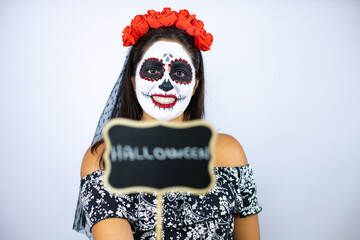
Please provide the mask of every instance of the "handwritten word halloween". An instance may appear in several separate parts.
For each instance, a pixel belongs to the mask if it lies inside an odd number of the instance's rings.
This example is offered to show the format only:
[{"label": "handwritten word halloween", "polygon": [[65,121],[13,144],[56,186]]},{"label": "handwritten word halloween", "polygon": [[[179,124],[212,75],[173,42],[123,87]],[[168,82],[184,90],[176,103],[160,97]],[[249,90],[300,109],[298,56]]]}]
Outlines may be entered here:
[{"label": "handwritten word halloween", "polygon": [[152,151],[147,147],[133,147],[129,145],[124,145],[119,144],[111,146],[110,158],[112,162],[121,161],[147,160],[154,160],[177,159],[182,159],[205,160],[210,160],[210,153],[208,147],[186,147],[177,149],[173,147],[167,147],[163,148],[159,147],[155,147]]}]

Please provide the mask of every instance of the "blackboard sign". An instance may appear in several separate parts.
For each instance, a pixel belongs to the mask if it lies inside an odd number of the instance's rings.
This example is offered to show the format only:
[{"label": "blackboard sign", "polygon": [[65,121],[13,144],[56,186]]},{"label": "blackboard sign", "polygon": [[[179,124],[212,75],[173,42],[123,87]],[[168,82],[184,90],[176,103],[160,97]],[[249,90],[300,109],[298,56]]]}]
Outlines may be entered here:
[{"label": "blackboard sign", "polygon": [[144,122],[122,119],[113,119],[108,122],[103,131],[104,140],[106,145],[104,156],[106,166],[104,183],[108,190],[115,193],[133,193],[139,191],[151,193],[165,193],[171,191],[186,191],[195,194],[209,193],[216,181],[213,171],[213,146],[216,134],[214,129],[210,124],[199,120],[180,123],[163,122],[163,121]]}]

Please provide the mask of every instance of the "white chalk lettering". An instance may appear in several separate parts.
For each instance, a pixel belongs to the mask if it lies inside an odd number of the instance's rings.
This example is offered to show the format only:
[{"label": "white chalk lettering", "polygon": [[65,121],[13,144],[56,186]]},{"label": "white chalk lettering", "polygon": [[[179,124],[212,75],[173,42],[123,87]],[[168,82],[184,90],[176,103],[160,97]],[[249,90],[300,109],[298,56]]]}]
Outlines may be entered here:
[{"label": "white chalk lettering", "polygon": [[135,160],[135,158],[133,150],[131,146],[127,145],[125,145],[124,148],[123,152],[123,156],[124,160],[131,160],[131,161]]},{"label": "white chalk lettering", "polygon": [[139,148],[138,147],[134,147],[134,156],[136,160],[144,160],[144,156],[142,156],[139,152]]},{"label": "white chalk lettering", "polygon": [[165,148],[165,152],[167,157],[170,159],[176,159],[177,157],[177,152],[175,148]]},{"label": "white chalk lettering", "polygon": [[146,146],[141,147],[126,145],[117,144],[111,147],[110,157],[112,162],[123,161],[146,160],[160,160],[171,159],[169,160],[177,159],[200,160],[209,160],[210,156],[209,147],[191,147],[187,146],[182,148],[168,147],[163,148],[161,147],[155,147],[152,151]]},{"label": "white chalk lettering", "polygon": [[155,147],[153,151],[153,153],[154,157],[158,160],[164,160],[166,159],[166,155],[164,149],[159,147]]},{"label": "white chalk lettering", "polygon": [[144,157],[148,160],[154,160],[154,157],[150,154],[149,153],[148,148],[147,147],[143,147],[143,153]]},{"label": "white chalk lettering", "polygon": [[122,152],[122,147],[121,145],[117,145],[117,146],[112,145],[111,149],[111,153],[110,157],[112,162],[121,161],[122,159],[122,154],[118,154]]},{"label": "white chalk lettering", "polygon": [[184,158],[186,159],[190,159],[191,158],[190,155],[190,147],[185,147],[184,150]]},{"label": "white chalk lettering", "polygon": [[182,149],[178,149],[177,151],[177,155],[176,153],[178,159],[179,159],[183,158],[184,150]]},{"label": "white chalk lettering", "polygon": [[198,153],[197,148],[193,147],[192,147],[190,151],[190,155],[191,159],[198,159]]},{"label": "white chalk lettering", "polygon": [[207,151],[201,148],[199,148],[198,155],[199,158],[201,159],[205,159],[205,151]]},{"label": "white chalk lettering", "polygon": [[210,153],[208,147],[205,147],[205,157],[203,158],[207,159],[210,159]]}]

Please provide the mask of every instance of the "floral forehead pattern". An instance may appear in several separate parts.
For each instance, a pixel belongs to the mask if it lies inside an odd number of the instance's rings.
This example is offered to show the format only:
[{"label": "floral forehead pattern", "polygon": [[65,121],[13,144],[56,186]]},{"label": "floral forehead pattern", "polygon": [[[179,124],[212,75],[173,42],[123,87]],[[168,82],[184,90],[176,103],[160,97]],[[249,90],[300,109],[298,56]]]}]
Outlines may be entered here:
[{"label": "floral forehead pattern", "polygon": [[164,8],[162,12],[151,10],[147,11],[147,14],[141,15],[136,15],[129,26],[125,27],[123,31],[123,46],[131,46],[137,43],[140,37],[147,33],[150,28],[154,28],[167,27],[174,26],[179,29],[184,30],[190,35],[194,37],[194,43],[196,47],[200,50],[205,51],[210,50],[213,40],[212,34],[206,32],[203,22],[201,20],[197,20],[195,14],[190,14],[188,10],[183,9],[178,12],[170,10],[172,8]]}]

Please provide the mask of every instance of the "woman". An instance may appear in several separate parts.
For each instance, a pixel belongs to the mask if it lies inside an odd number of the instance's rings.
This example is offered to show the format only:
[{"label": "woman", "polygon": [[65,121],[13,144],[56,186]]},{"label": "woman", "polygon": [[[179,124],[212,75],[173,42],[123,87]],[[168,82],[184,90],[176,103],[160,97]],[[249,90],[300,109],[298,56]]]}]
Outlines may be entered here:
[{"label": "woman", "polygon": [[[77,210],[73,228],[96,240],[107,239],[155,239],[156,196],[144,193],[111,195],[103,186],[103,176],[104,162],[102,156],[105,144],[101,138],[101,131],[104,125],[110,118],[119,117],[143,121],[163,120],[177,122],[201,119],[204,113],[204,77],[202,56],[200,50],[209,50],[212,42],[212,35],[205,31],[202,22],[198,20],[186,10],[173,11],[168,7],[161,12],[150,10],[146,15],[137,15],[123,33],[124,46],[131,46],[124,68],[110,96],[99,122],[92,146],[85,153],[81,169],[81,185]],[[215,145],[215,154],[214,169],[217,180],[216,185],[208,195],[193,196],[188,193],[176,193],[166,194],[163,198],[163,239],[260,239],[257,213],[262,210],[257,201],[256,190],[251,168],[248,164],[242,147],[232,136],[218,133]]]}]

